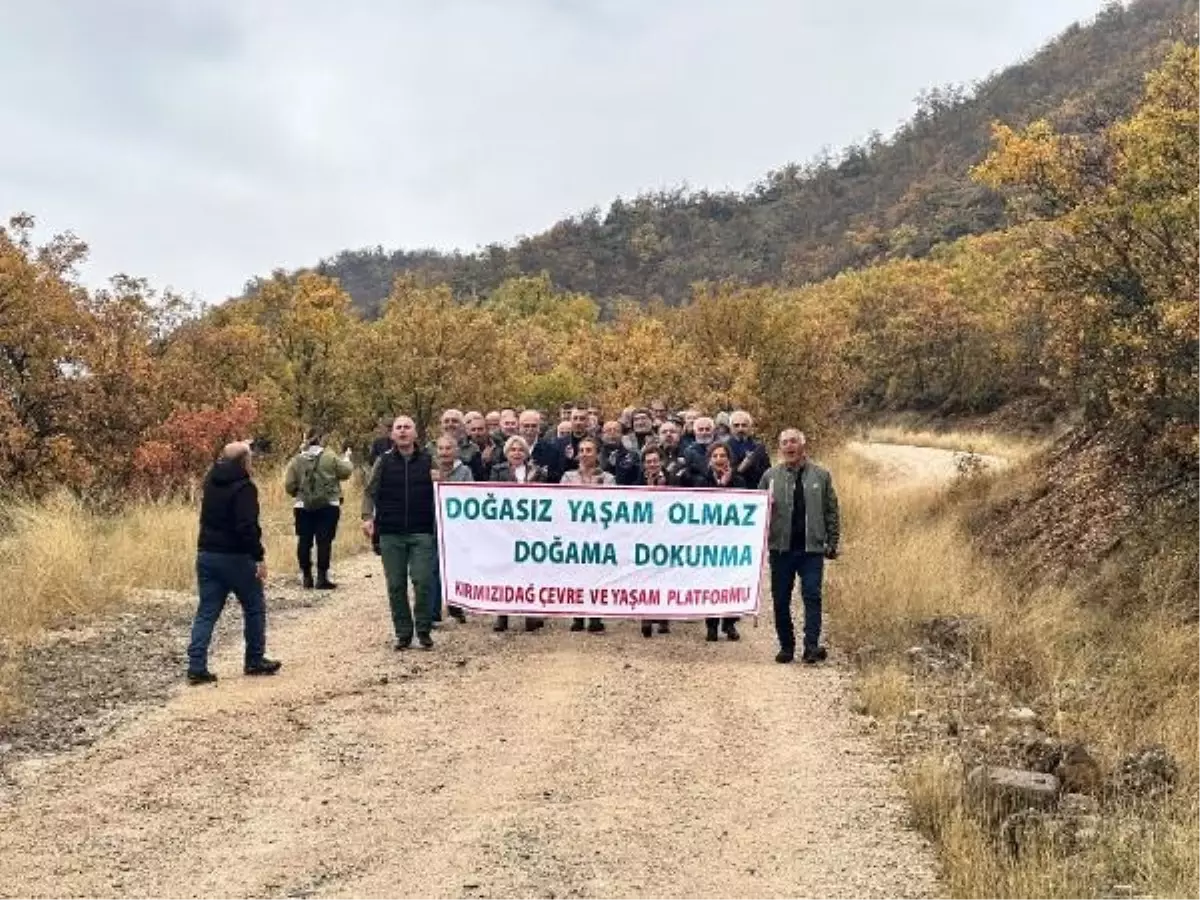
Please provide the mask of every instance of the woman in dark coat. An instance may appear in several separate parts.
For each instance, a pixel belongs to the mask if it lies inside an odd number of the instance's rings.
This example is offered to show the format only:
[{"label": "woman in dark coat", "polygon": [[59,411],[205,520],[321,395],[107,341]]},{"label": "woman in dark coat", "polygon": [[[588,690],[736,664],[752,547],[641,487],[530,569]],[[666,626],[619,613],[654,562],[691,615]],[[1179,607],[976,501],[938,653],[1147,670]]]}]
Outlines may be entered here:
[{"label": "woman in dark coat", "polygon": [[[743,489],[747,487],[741,475],[734,470],[729,449],[723,442],[713,442],[707,449],[707,469],[700,478],[695,479],[692,486],[699,488],[724,489]],[[707,617],[706,622],[706,640],[711,642],[719,640],[718,629],[724,632],[728,640],[735,641],[740,639],[736,626],[739,617]]]},{"label": "woman in dark coat", "polygon": [[[648,444],[643,448],[642,457],[641,484],[651,487],[663,487],[676,486],[663,469],[663,452],[657,444]],[[643,620],[641,624],[641,633],[644,638],[652,638],[656,624],[659,634],[668,634],[670,630],[669,621],[663,618],[662,620]]]}]

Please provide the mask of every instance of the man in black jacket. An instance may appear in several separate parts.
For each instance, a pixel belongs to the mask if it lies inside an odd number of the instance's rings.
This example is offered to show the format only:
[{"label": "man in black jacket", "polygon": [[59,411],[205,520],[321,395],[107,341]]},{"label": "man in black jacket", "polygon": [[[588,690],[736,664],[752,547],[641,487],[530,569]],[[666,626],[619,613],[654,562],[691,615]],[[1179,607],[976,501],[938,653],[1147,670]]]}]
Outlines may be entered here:
[{"label": "man in black jacket", "polygon": [[600,461],[603,470],[612,474],[618,485],[627,486],[639,484],[641,479],[640,451],[630,447],[622,438],[620,423],[616,420],[611,420],[604,423],[601,434]]},{"label": "man in black jacket", "polygon": [[570,431],[565,437],[559,438],[558,445],[564,460],[563,472],[578,469],[578,447],[581,440],[591,435],[588,430],[588,411],[584,408],[576,406],[569,413]]},{"label": "man in black jacket", "polygon": [[[364,493],[362,509],[363,530],[369,539],[378,535],[398,651],[411,647],[415,625],[417,639],[423,650],[434,647],[431,635],[433,610],[428,600],[433,563],[434,491],[432,476],[433,463],[430,454],[417,447],[415,422],[406,415],[394,420],[392,431],[393,448],[379,458],[373,467]],[[408,584],[411,577],[415,596],[410,610]]]},{"label": "man in black jacket", "polygon": [[735,470],[745,481],[748,486],[756,488],[762,477],[771,466],[770,454],[763,443],[753,436],[753,419],[746,410],[735,410],[730,417],[731,434],[725,442],[729,448]]},{"label": "man in black jacket", "polygon": [[537,410],[527,409],[519,415],[519,433],[530,446],[530,458],[536,465],[545,470],[547,483],[557,484],[561,479],[565,466],[565,461],[558,440],[554,436],[547,437],[542,435],[542,415]]},{"label": "man in black jacket", "polygon": [[199,604],[193,623],[188,651],[188,681],[192,684],[216,683],[218,677],[207,669],[207,658],[213,630],[230,592],[236,596],[243,609],[245,650],[244,671],[246,675],[274,675],[282,664],[265,657],[266,619],[263,585],[267,574],[261,535],[257,489],[250,477],[251,450],[247,442],[227,444],[220,460],[213,465],[205,480],[201,507],[197,562]]}]

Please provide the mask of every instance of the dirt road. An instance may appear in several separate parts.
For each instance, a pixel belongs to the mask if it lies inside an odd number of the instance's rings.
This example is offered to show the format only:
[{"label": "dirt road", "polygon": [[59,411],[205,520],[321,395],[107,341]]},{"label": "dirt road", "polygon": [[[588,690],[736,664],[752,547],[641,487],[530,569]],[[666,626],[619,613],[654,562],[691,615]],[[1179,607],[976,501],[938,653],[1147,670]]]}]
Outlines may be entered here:
[{"label": "dirt road", "polygon": [[286,662],[279,678],[254,680],[240,676],[240,641],[225,638],[213,662],[222,679],[217,687],[187,688],[85,750],[27,760],[14,771],[16,786],[0,799],[0,895],[311,896],[929,896],[937,891],[930,849],[904,823],[905,805],[893,773],[848,713],[848,672],[839,666],[777,666],[769,614],[757,628],[746,621],[741,643],[706,644],[701,623],[677,624],[672,635],[643,639],[633,623],[616,623],[606,635],[572,634],[560,620],[539,634],[493,634],[483,618],[437,631],[435,651],[392,651],[379,561],[367,554],[342,567],[343,587],[322,606],[275,619],[270,651]]},{"label": "dirt road", "polygon": [[[948,481],[956,476],[962,453],[945,449],[897,444],[852,442],[848,444],[850,450],[878,465],[880,469],[880,480],[886,484],[923,484],[934,485]],[[973,453],[975,463],[993,471],[1004,469],[1009,465],[1009,461],[1002,457]]]}]

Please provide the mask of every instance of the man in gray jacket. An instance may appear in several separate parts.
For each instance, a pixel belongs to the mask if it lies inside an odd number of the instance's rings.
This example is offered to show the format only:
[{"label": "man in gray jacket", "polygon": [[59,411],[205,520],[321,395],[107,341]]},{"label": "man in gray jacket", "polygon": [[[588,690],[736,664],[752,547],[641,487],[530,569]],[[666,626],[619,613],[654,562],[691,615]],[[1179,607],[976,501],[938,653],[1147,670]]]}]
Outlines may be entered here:
[{"label": "man in gray jacket", "polygon": [[775,621],[780,648],[775,660],[780,663],[792,663],[795,653],[795,633],[791,611],[791,599],[795,581],[799,578],[804,611],[802,663],[814,664],[827,658],[825,648],[820,645],[824,561],[837,559],[840,534],[838,501],[829,471],[808,459],[805,436],[797,429],[785,429],[779,436],[781,463],[770,468],[761,478],[758,489],[770,491],[772,501],[768,539],[771,582]]}]

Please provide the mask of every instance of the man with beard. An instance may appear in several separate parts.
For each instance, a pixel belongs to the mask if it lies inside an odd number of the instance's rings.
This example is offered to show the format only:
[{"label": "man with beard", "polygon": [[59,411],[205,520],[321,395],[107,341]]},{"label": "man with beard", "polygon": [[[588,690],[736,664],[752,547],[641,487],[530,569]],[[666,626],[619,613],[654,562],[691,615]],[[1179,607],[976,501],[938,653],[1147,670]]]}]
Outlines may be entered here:
[{"label": "man with beard", "polygon": [[735,470],[745,481],[748,486],[756,487],[771,464],[769,454],[764,444],[753,436],[753,420],[749,413],[744,410],[735,410],[730,417],[731,434],[726,443],[730,450]]},{"label": "man with beard", "polygon": [[632,413],[632,432],[624,437],[625,446],[632,451],[640,453],[648,441],[653,439],[653,424],[649,411],[640,407]]},{"label": "man with beard", "polygon": [[467,438],[473,449],[469,459],[464,460],[471,469],[476,481],[490,480],[490,471],[494,460],[501,459],[501,454],[496,448],[487,431],[486,420],[482,414],[475,412],[470,412],[464,418]]},{"label": "man with beard", "polygon": [[701,416],[695,419],[693,423],[694,441],[686,447],[684,453],[688,468],[687,475],[688,484],[697,485],[704,481],[709,469],[708,451],[710,446],[714,441],[715,423],[711,417]]},{"label": "man with beard", "polygon": [[560,439],[560,446],[564,459],[564,471],[570,471],[578,468],[578,450],[579,442],[585,438],[590,436],[588,430],[588,412],[585,408],[577,406],[571,410],[569,418],[570,430],[566,436]]},{"label": "man with beard", "polygon": [[685,449],[693,443],[695,438],[694,431],[694,425],[695,421],[701,414],[697,409],[686,409],[681,412],[682,421],[680,441],[680,445]]},{"label": "man with beard", "polygon": [[640,479],[640,454],[628,446],[622,439],[620,423],[614,419],[604,423],[601,434],[600,459],[602,469],[613,475],[618,485],[628,486],[638,484]]},{"label": "man with beard", "polygon": [[542,421],[541,414],[536,410],[526,410],[519,415],[519,433],[530,447],[529,457],[535,465],[544,470],[546,483],[557,484],[561,479],[565,466],[565,462],[558,439],[543,438],[541,431]]},{"label": "man with beard", "polygon": [[658,444],[661,452],[661,466],[668,485],[673,486],[686,486],[687,462],[684,456],[684,452],[680,444],[680,426],[676,421],[668,420],[659,427],[659,440]]}]

